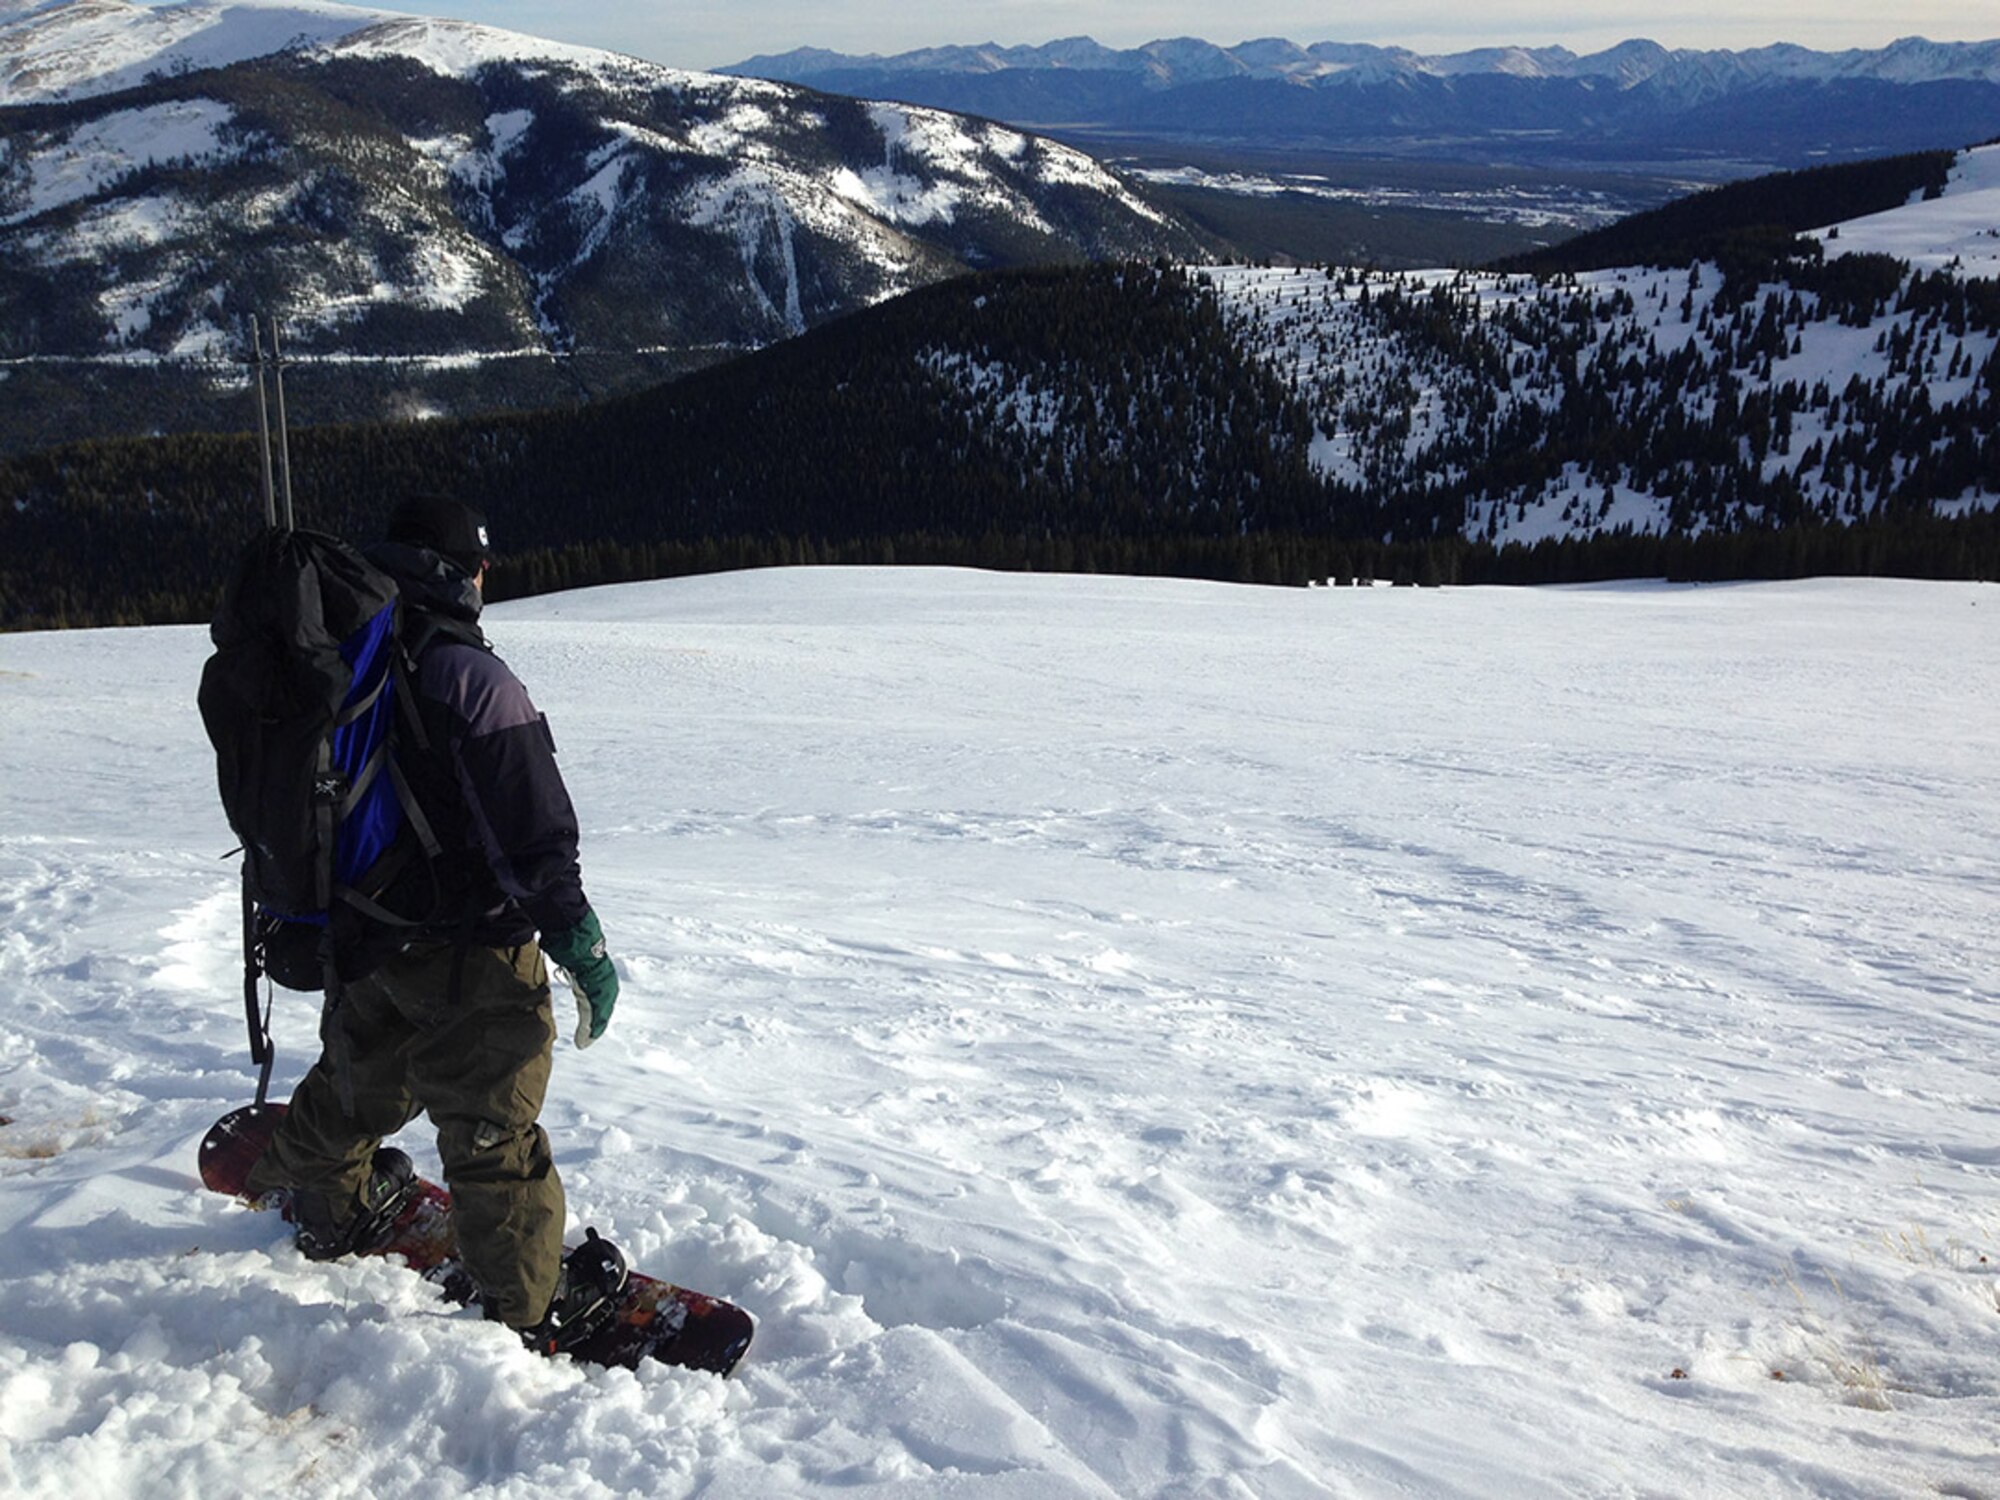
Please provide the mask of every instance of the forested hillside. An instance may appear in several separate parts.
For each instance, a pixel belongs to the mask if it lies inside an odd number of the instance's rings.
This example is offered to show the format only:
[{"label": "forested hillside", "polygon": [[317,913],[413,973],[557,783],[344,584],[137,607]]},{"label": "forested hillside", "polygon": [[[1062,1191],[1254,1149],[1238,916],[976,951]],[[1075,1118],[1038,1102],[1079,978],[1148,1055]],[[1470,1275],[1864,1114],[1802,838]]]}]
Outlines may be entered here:
[{"label": "forested hillside", "polygon": [[1528,531],[1700,533],[1889,518],[2000,496],[2000,284],[1913,271],[1885,255],[1852,255],[1824,261],[1810,242],[1795,257],[1744,266],[1629,270],[1543,280],[1514,276],[1222,271],[1201,274],[1221,288],[1243,342],[1268,347],[1313,413],[1317,462],[1339,493],[1334,508],[1366,531],[1405,536],[1455,529],[1500,542]]},{"label": "forested hillside", "polygon": [[[1028,560],[1027,547],[1059,546],[1049,564],[1074,565],[1074,546],[1223,540],[1270,532],[1327,534],[1326,487],[1309,463],[1306,409],[1263,361],[1231,341],[1219,302],[1163,267],[1104,267],[975,276],[945,284],[644,395],[570,411],[466,421],[310,429],[293,434],[292,456],[301,520],[324,529],[368,535],[400,494],[412,489],[454,490],[486,507],[511,564],[498,586],[525,589],[587,575],[827,554],[880,556],[895,545],[979,549],[996,566]],[[79,445],[0,463],[0,585],[7,619],[202,618],[230,554],[261,520],[256,449],[248,438],[195,436]],[[576,547],[562,573],[554,554]]]},{"label": "forested hillside", "polygon": [[[978,275],[929,289],[648,393],[574,410],[453,422],[305,429],[291,447],[302,521],[366,537],[403,492],[453,490],[489,510],[506,560],[496,594],[719,567],[820,560],[926,560],[990,566],[1184,573],[1273,582],[1376,577],[1400,581],[1881,572],[2000,577],[2000,539],[1990,507],[2000,490],[2000,300],[1994,282],[1915,272],[1881,255],[1824,260],[1807,251],[1751,269],[1625,270],[1574,277],[1101,267]],[[8,624],[204,618],[232,553],[261,521],[256,448],[248,438],[200,436],[75,446],[0,463],[0,607]]]}]

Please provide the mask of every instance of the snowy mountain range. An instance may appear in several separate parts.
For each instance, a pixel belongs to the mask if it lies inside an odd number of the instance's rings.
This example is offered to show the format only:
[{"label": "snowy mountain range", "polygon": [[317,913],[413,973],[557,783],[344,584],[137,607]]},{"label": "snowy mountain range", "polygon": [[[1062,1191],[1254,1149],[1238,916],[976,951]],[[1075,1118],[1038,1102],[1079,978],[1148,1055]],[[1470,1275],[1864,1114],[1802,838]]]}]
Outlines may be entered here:
[{"label": "snowy mountain range", "polygon": [[807,49],[746,60],[721,71],[969,111],[1073,135],[1276,147],[1329,146],[1413,155],[1518,160],[1783,166],[1914,149],[1966,146],[2000,132],[2000,42],[1936,43],[1910,36],[1881,49],[1821,52],[1786,43],[1742,52],[1671,49],[1637,38],[1581,57],[1562,47],[1500,47],[1440,56],[1372,45],[1263,39],[1228,48],[1186,37],[1118,51],[1081,37],[1037,47],[948,47],[880,57]]},{"label": "snowy mountain range", "polygon": [[[816,322],[972,267],[1202,252],[1203,241],[1082,153],[1006,127],[911,106],[865,103],[782,84],[704,75],[465,23],[326,5],[203,3],[149,7],[112,0],[0,0],[0,145],[0,358],[233,360],[251,310],[279,316],[295,353],[337,360],[541,361],[541,383],[517,371],[527,400],[574,399],[591,374],[581,360],[551,372],[550,353],[643,362],[656,375],[796,333]],[[488,381],[479,404],[518,404]]]},{"label": "snowy mountain range", "polygon": [[[39,86],[75,93],[0,112],[0,313],[7,444],[17,452],[88,434],[244,429],[252,419],[244,372],[227,362],[250,311],[285,315],[295,423],[510,406],[554,409],[462,428],[325,432],[299,448],[320,513],[343,529],[373,524],[367,507],[415,472],[479,493],[554,581],[819,555],[868,556],[894,537],[944,559],[1288,577],[1380,564],[1321,548],[1356,538],[1397,546],[1716,536],[1991,512],[2000,479],[2000,146],[1844,165],[1717,190],[1741,206],[1694,237],[1650,218],[1619,228],[1640,246],[1622,258],[1486,272],[1222,267],[1089,159],[1003,126],[762,82],[688,74],[469,26],[322,7],[298,12],[340,32],[220,68],[246,6],[169,7],[192,32],[91,53],[109,74],[51,67]],[[241,444],[0,465],[0,609],[27,619],[193,618],[253,507],[250,447]],[[701,341],[760,353],[611,404],[576,405],[577,394],[640,384]],[[10,26],[161,23],[110,0],[19,10]],[[1118,256],[1097,270],[957,278],[970,264]],[[1657,548],[1605,567],[1674,568]],[[585,560],[556,554],[578,540],[614,549]],[[1715,220],[1710,204],[1687,199],[1665,212]],[[1276,558],[1283,536],[1320,549]]]},{"label": "snowy mountain range", "polygon": [[1132,49],[1110,49],[1084,36],[1037,46],[959,46],[860,56],[810,48],[753,58],[719,71],[777,77],[863,68],[884,73],[988,73],[1049,70],[1132,74],[1149,89],[1162,90],[1230,78],[1361,81],[1391,75],[1450,77],[1498,74],[1521,78],[1589,78],[1628,89],[1653,80],[1683,92],[1777,81],[1826,81],[1861,78],[1908,84],[1962,80],[2000,83],[2000,40],[1972,43],[1936,43],[1910,36],[1881,49],[1822,52],[1787,43],[1742,51],[1670,49],[1646,39],[1631,39],[1599,52],[1581,55],[1563,47],[1493,47],[1452,54],[1422,54],[1406,48],[1329,41],[1306,45],[1271,37],[1228,48],[1195,38],[1156,40]]}]

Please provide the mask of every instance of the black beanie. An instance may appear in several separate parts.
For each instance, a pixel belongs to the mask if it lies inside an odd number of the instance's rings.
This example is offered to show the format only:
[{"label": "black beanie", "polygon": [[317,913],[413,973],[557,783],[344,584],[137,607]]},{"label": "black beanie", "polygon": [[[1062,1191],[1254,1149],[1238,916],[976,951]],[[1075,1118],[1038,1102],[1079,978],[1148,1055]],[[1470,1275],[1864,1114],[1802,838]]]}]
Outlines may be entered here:
[{"label": "black beanie", "polygon": [[481,563],[491,561],[492,553],[484,514],[450,497],[439,495],[416,495],[403,500],[391,517],[386,536],[388,541],[426,548],[458,564],[469,574],[477,573]]}]

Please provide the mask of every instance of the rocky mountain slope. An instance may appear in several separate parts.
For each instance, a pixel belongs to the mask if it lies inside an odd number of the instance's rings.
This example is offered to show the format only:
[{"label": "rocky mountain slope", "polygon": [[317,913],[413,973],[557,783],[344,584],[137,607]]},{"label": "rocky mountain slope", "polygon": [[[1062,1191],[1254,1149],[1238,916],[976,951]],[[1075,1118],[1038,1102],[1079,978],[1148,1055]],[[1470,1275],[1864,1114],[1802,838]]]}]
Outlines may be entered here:
[{"label": "rocky mountain slope", "polygon": [[1001,126],[913,106],[869,103],[775,83],[694,74],[473,25],[331,6],[131,5],[118,0],[13,1],[0,12],[0,69],[15,105],[0,110],[0,359],[12,382],[10,445],[89,433],[92,409],[145,414],[152,426],[240,425],[245,323],[255,310],[281,318],[293,356],[319,364],[318,420],[571,400],[752,348],[972,267],[1206,253],[1206,241],[1080,152]]}]

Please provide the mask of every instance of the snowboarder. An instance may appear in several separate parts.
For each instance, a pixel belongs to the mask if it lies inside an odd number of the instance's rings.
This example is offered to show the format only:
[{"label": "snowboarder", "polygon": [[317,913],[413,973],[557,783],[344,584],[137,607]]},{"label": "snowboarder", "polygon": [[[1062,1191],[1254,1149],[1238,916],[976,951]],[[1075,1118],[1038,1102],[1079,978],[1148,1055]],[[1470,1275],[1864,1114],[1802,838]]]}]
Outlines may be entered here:
[{"label": "snowboarder", "polygon": [[451,498],[426,495],[403,502],[369,559],[395,578],[404,598],[403,637],[414,657],[415,695],[428,746],[404,754],[401,767],[444,852],[434,860],[417,859],[403,878],[424,884],[431,917],[417,932],[386,930],[367,939],[388,953],[363,955],[322,1027],[323,1053],[297,1088],[283,1122],[248,1178],[254,1193],[291,1188],[297,1244],[309,1258],[328,1259],[369,1247],[401,1207],[409,1159],[379,1143],[425,1111],[435,1127],[465,1267],[478,1283],[483,1308],[539,1348],[561,1347],[563,1326],[581,1322],[599,1296],[564,1274],[564,1194],[539,1117],[549,1080],[556,1032],[546,956],[570,975],[579,995],[579,1046],[602,1036],[618,995],[618,978],[580,878],[577,822],[545,719],[478,629],[491,554],[484,516]]}]

